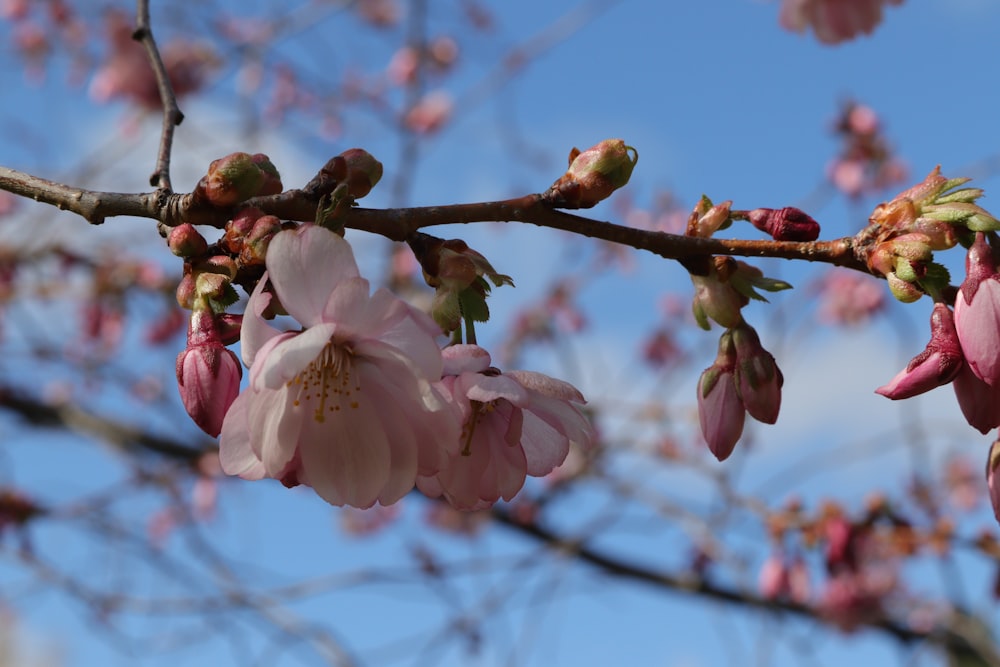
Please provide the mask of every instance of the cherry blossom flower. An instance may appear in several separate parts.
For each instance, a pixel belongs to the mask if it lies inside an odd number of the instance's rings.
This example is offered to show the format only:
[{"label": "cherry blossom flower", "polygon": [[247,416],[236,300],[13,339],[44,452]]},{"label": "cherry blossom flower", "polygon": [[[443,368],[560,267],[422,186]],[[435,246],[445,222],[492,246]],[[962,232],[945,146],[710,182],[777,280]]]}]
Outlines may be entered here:
[{"label": "cherry blossom flower", "polygon": [[[412,489],[417,475],[435,475],[459,449],[458,416],[432,384],[441,378],[442,358],[434,337],[440,331],[431,320],[382,288],[369,296],[369,282],[360,277],[350,246],[344,239],[321,227],[308,225],[279,233],[272,239],[266,260],[267,272],[250,297],[242,327],[242,355],[250,370],[250,387],[237,397],[224,421],[219,454],[225,472],[250,479],[277,478],[287,486],[306,483],[331,504],[365,508],[377,503],[391,505]],[[304,326],[302,331],[281,332],[261,317],[276,297],[287,312]]]},{"label": "cherry blossom flower", "polygon": [[565,460],[572,443],[588,449],[593,439],[592,427],[578,406],[585,402],[580,392],[569,384],[536,372],[512,371],[502,374],[491,366],[491,357],[487,351],[475,345],[455,345],[444,350],[444,373],[442,385],[452,397],[463,418],[462,451],[442,470],[434,476],[422,476],[417,479],[417,488],[430,497],[442,496],[454,507],[465,510],[485,509],[501,499],[510,501],[523,486],[527,475],[538,477],[546,475]]},{"label": "cherry blossom flower", "polygon": [[826,44],[835,44],[852,39],[861,34],[870,34],[882,19],[882,6],[886,4],[900,5],[903,0],[784,0],[780,11],[779,20],[784,28],[797,32],[803,32],[807,26],[812,28],[819,40]]}]

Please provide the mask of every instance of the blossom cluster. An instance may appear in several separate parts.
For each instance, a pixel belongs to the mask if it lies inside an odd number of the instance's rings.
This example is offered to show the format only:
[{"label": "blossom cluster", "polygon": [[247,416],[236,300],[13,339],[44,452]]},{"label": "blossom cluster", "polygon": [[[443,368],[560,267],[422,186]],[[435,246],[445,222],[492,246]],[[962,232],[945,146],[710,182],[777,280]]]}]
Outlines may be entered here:
[{"label": "blossom cluster", "polygon": [[[360,276],[349,243],[323,227],[309,225],[275,234],[267,251],[266,272],[251,295],[241,327],[242,355],[250,370],[250,384],[226,410],[219,445],[223,470],[248,479],[274,478],[289,486],[307,484],[331,504],[364,507],[393,504],[416,487],[431,497],[441,496],[460,509],[482,509],[501,499],[509,500],[523,487],[526,475],[543,476],[563,462],[572,443],[589,447],[593,432],[580,407],[585,401],[574,387],[535,372],[501,372],[491,366],[489,353],[475,345],[455,345],[441,351],[435,339],[441,330],[431,318],[383,289],[370,293],[369,282]],[[280,331],[264,315],[281,309],[302,325],[300,330]]]}]

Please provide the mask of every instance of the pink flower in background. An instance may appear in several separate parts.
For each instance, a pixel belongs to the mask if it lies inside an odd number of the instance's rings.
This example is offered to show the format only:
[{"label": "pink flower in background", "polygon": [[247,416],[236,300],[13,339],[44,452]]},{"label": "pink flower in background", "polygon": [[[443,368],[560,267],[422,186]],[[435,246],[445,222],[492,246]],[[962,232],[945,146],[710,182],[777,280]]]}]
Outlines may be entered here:
[{"label": "pink flower in background", "polygon": [[[383,289],[369,295],[369,282],[360,277],[349,243],[322,227],[308,225],[276,234],[267,252],[267,277],[259,282],[248,303],[242,326],[242,354],[250,369],[250,387],[237,398],[227,415],[221,434],[220,457],[225,472],[251,479],[274,477],[288,486],[307,484],[331,504],[361,507],[393,504],[412,489],[417,475],[434,475],[459,448],[459,424],[455,413],[432,385],[441,377],[442,358],[434,337],[439,331],[430,319]],[[280,332],[261,317],[275,295],[289,314],[306,327],[300,332]],[[275,294],[264,290],[268,280]]]},{"label": "pink flower in background", "polygon": [[819,318],[822,322],[845,325],[863,324],[885,308],[884,288],[869,276],[841,269],[833,269],[825,274],[820,285],[820,297]]},{"label": "pink flower in background", "polygon": [[437,475],[418,477],[417,487],[429,497],[442,496],[457,509],[474,510],[487,508],[500,499],[509,500],[522,488],[527,475],[539,477],[547,474],[565,460],[572,442],[587,449],[593,438],[592,426],[578,407],[585,402],[580,392],[567,383],[534,372],[514,371],[503,374],[491,366],[491,357],[487,351],[475,345],[455,345],[444,350],[444,374],[442,385],[452,397],[463,418],[462,451]]},{"label": "pink flower in background", "polygon": [[407,128],[418,134],[429,134],[438,130],[450,119],[453,108],[453,100],[447,92],[439,90],[428,93],[408,111],[404,118],[404,123]]},{"label": "pink flower in background", "polygon": [[803,32],[807,27],[811,27],[820,41],[826,44],[835,44],[852,39],[861,34],[870,34],[882,19],[882,7],[887,4],[896,5],[901,4],[903,0],[784,0],[780,12],[779,21],[784,28],[797,32]]}]

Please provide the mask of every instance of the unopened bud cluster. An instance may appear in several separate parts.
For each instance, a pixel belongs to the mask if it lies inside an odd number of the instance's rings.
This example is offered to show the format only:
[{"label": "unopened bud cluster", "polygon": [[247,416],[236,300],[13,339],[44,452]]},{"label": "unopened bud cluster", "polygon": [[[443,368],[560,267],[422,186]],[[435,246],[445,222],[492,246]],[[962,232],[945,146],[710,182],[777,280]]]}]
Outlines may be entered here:
[{"label": "unopened bud cluster", "polygon": [[935,295],[949,283],[948,271],[934,260],[934,252],[950,249],[961,241],[968,245],[974,233],[1000,230],[1000,222],[975,202],[984,193],[981,189],[960,187],[970,180],[966,178],[949,179],[940,175],[940,168],[935,168],[921,183],[897,195],[892,201],[878,206],[869,219],[869,225],[854,238],[855,251],[863,257],[872,272],[885,277],[892,293],[900,302],[914,302],[926,294]]},{"label": "unopened bud cluster", "polygon": [[703,372],[699,380],[697,397],[701,430],[711,452],[720,462],[729,457],[742,434],[746,415],[766,424],[775,424],[780,408],[783,377],[773,356],[763,348],[755,330],[745,322],[723,333],[720,338],[717,358],[713,364]]}]

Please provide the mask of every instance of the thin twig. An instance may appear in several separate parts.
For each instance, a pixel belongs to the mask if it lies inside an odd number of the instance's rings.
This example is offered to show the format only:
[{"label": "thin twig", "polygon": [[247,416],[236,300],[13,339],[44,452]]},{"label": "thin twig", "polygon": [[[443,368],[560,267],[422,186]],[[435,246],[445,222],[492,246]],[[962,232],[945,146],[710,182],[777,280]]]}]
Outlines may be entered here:
[{"label": "thin twig", "polygon": [[131,37],[143,45],[153,69],[163,108],[163,119],[161,135],[155,170],[150,177],[150,185],[172,193],[170,177],[170,159],[174,130],[185,118],[180,110],[166,69],[152,33],[149,8],[149,0],[137,0],[136,30]]}]

